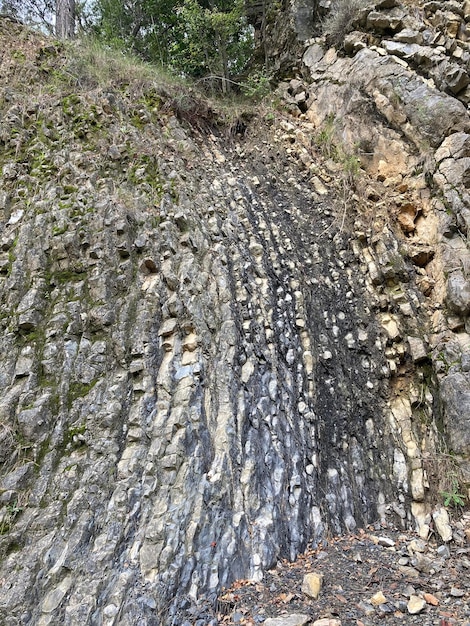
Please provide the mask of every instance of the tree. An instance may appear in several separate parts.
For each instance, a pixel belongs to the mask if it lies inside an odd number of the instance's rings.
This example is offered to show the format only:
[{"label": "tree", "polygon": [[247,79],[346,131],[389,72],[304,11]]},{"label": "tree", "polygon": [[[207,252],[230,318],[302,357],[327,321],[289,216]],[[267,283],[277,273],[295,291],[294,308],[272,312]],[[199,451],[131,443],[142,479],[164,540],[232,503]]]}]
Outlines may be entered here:
[{"label": "tree", "polygon": [[146,60],[165,64],[169,63],[169,50],[172,44],[177,17],[176,10],[177,0],[95,0],[95,33],[105,41],[113,45],[121,46],[136,53]]},{"label": "tree", "polygon": [[231,79],[244,69],[253,51],[253,38],[252,29],[248,26],[244,13],[244,0],[227,0],[209,1],[187,0],[178,7],[178,26],[171,53],[171,63],[177,71],[195,78],[209,76],[213,83],[216,78],[225,93],[230,89]]},{"label": "tree", "polygon": [[75,19],[76,11],[75,0],[56,0],[56,7],[55,14],[56,18],[55,23],[55,33],[57,37],[64,39],[73,37],[75,33]]},{"label": "tree", "polygon": [[60,38],[70,38],[74,36],[75,32],[75,23],[77,15],[77,9],[80,5],[82,17],[86,14],[86,1],[77,4],[75,0],[0,0],[0,12],[17,18],[28,24],[35,26],[52,35],[53,34]]},{"label": "tree", "polygon": [[28,24],[35,26],[53,35],[54,29],[54,0],[3,0],[0,4],[0,12],[7,15],[10,15]]}]

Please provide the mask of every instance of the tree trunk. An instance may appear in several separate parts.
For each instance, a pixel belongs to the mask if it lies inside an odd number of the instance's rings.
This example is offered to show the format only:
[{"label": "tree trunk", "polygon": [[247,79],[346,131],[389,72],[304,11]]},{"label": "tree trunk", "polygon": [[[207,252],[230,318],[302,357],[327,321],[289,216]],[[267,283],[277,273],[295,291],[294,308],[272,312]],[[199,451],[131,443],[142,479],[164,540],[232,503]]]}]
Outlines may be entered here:
[{"label": "tree trunk", "polygon": [[228,79],[229,75],[228,62],[227,47],[227,43],[224,36],[217,32],[216,34],[217,49],[219,53],[219,59],[221,74],[221,79],[222,91],[225,95],[229,89],[229,84]]},{"label": "tree trunk", "polygon": [[75,0],[57,0],[56,5],[56,24],[55,28],[57,37],[62,39],[74,37],[75,27]]}]

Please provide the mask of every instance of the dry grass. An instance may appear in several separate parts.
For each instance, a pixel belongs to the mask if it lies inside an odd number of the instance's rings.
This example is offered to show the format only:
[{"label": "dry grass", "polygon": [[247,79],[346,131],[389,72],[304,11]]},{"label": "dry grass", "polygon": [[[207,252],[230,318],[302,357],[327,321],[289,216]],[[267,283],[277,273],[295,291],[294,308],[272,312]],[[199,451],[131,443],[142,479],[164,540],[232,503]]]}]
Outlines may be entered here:
[{"label": "dry grass", "polygon": [[323,33],[326,34],[328,44],[339,49],[342,48],[345,36],[354,29],[354,24],[364,6],[363,0],[334,0],[331,6],[330,11],[323,23]]},{"label": "dry grass", "polygon": [[90,38],[85,38],[68,44],[67,55],[67,61],[63,68],[64,78],[79,88],[86,89],[117,87],[131,87],[137,93],[141,94],[148,88],[157,84],[164,86],[175,85],[178,81],[170,77],[161,69],[156,66],[146,63],[135,56],[110,47]]},{"label": "dry grass", "polygon": [[439,453],[435,455],[428,455],[423,457],[423,465],[428,477],[431,490],[431,499],[434,504],[439,504],[456,508],[460,508],[467,504],[465,494],[462,493],[464,480],[462,470],[457,460],[453,455],[446,453]]}]

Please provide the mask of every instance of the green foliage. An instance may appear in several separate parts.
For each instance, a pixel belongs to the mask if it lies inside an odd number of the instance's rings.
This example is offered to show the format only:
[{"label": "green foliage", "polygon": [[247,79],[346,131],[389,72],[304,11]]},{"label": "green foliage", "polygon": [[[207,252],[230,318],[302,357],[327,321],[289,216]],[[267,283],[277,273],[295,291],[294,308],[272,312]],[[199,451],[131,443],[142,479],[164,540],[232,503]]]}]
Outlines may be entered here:
[{"label": "green foliage", "polygon": [[459,493],[460,486],[459,482],[455,476],[451,479],[451,485],[448,491],[441,491],[440,493],[444,501],[444,506],[450,506],[456,508],[465,506],[466,495]]},{"label": "green foliage", "polygon": [[330,114],[326,118],[320,131],[316,136],[315,140],[322,154],[327,158],[333,157],[336,149],[334,142],[334,125],[335,119],[334,115]]},{"label": "green foliage", "polygon": [[243,0],[220,0],[208,2],[204,0],[129,0],[125,3],[118,0],[96,0],[94,31],[99,38],[116,49],[136,53],[143,59],[168,67],[181,76],[208,80],[209,84],[225,92],[229,90],[231,78],[244,69],[253,52],[253,33],[246,20]]},{"label": "green foliage", "polygon": [[136,53],[143,58],[163,65],[168,63],[168,52],[170,48],[172,39],[172,33],[177,21],[176,7],[179,0],[97,0],[94,7],[95,21],[94,30],[101,39],[115,47]]},{"label": "green foliage", "polygon": [[154,157],[143,154],[135,157],[135,159],[127,174],[128,179],[130,183],[135,184],[146,183],[152,190],[155,194],[155,201],[159,201],[163,193],[163,183],[159,169],[157,160]]},{"label": "green foliage", "polygon": [[[95,38],[116,52],[136,54],[140,59],[169,69],[180,76],[202,80],[212,88],[226,92],[230,90],[233,79],[245,71],[254,53],[254,29],[249,25],[246,12],[245,0],[93,0],[86,2],[77,0],[75,17],[80,35],[88,38],[88,45]],[[52,48],[55,56],[60,48],[47,45],[41,53],[41,68],[51,81],[62,85],[68,83],[72,87],[80,86],[82,82],[96,82],[103,85],[99,72],[106,74],[102,61],[98,54],[98,72],[94,72],[88,59],[82,59],[82,50],[78,51],[71,67],[51,67],[48,50]],[[0,8],[6,12],[52,33],[54,29],[55,2],[51,0],[0,0]],[[269,2],[269,8],[278,10],[278,2]],[[116,70],[116,63],[111,60],[111,68]],[[79,79],[80,85],[74,84],[74,77]],[[92,56],[85,50],[86,57]]]},{"label": "green foliage", "polygon": [[341,164],[344,181],[352,185],[360,172],[360,161],[356,153],[336,139],[335,134],[335,119],[334,115],[328,115],[324,121],[321,129],[317,134],[315,138],[316,143],[320,151],[325,158],[331,159],[337,163]]},{"label": "green foliage", "polygon": [[13,17],[40,28],[51,34],[54,32],[54,20],[55,4],[54,0],[2,0],[0,3],[0,12]]},{"label": "green foliage", "polygon": [[79,398],[85,397],[94,387],[98,381],[98,379],[95,379],[88,383],[83,383],[77,382],[71,383],[68,392],[67,405],[70,409],[75,400]]},{"label": "green foliage", "polygon": [[11,504],[6,506],[2,512],[2,517],[0,523],[0,535],[7,533],[13,525],[16,519],[20,514],[23,510],[23,507],[19,505],[18,501],[16,501]]},{"label": "green foliage", "polygon": [[463,507],[467,502],[468,498],[460,491],[464,486],[468,487],[468,485],[459,462],[459,458],[446,448],[444,439],[438,443],[442,450],[435,455],[428,455],[423,458],[424,466],[429,480],[432,498],[436,503],[440,501],[446,506],[456,508]]},{"label": "green foliage", "polygon": [[246,80],[242,85],[242,93],[248,98],[255,101],[260,101],[270,94],[271,90],[270,78],[263,70],[255,70],[249,74]]},{"label": "green foliage", "polygon": [[[112,47],[107,42],[94,37],[87,37],[77,44],[72,43],[72,52],[67,56],[71,60],[61,73],[56,73],[51,78],[58,86],[79,88],[83,87],[87,88],[98,86],[102,89],[119,86],[123,88],[131,87],[134,95],[151,88],[148,84],[156,81],[160,83],[165,82],[163,74],[159,69],[146,63],[139,57],[123,50],[122,42],[117,41],[118,47]],[[76,103],[71,100],[64,99],[64,113],[72,115],[76,109]],[[90,118],[94,117],[90,111]]]},{"label": "green foliage", "polygon": [[244,69],[253,52],[253,35],[244,15],[244,5],[243,0],[232,2],[220,0],[207,6],[196,0],[189,0],[179,5],[177,12],[178,22],[171,50],[171,65],[178,73],[195,78],[209,77],[212,85],[219,84],[225,94],[230,88],[232,78]]},{"label": "green foliage", "polygon": [[358,158],[355,154],[346,152],[342,152],[339,157],[339,159],[343,167],[344,173],[348,181],[352,184],[359,174],[360,172],[360,162]]}]

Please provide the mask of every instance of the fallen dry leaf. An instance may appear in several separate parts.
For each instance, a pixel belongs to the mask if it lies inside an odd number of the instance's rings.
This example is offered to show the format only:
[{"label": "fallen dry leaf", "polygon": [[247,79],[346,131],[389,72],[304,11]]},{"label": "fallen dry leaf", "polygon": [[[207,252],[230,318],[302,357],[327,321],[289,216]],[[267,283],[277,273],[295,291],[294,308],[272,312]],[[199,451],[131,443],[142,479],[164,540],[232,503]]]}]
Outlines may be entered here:
[{"label": "fallen dry leaf", "polygon": [[433,606],[437,606],[439,605],[439,601],[436,597],[429,593],[425,593],[424,592],[423,597],[427,604],[429,604]]},{"label": "fallen dry leaf", "polygon": [[292,593],[282,593],[278,596],[278,600],[286,604],[290,602],[294,597],[294,594]]}]

